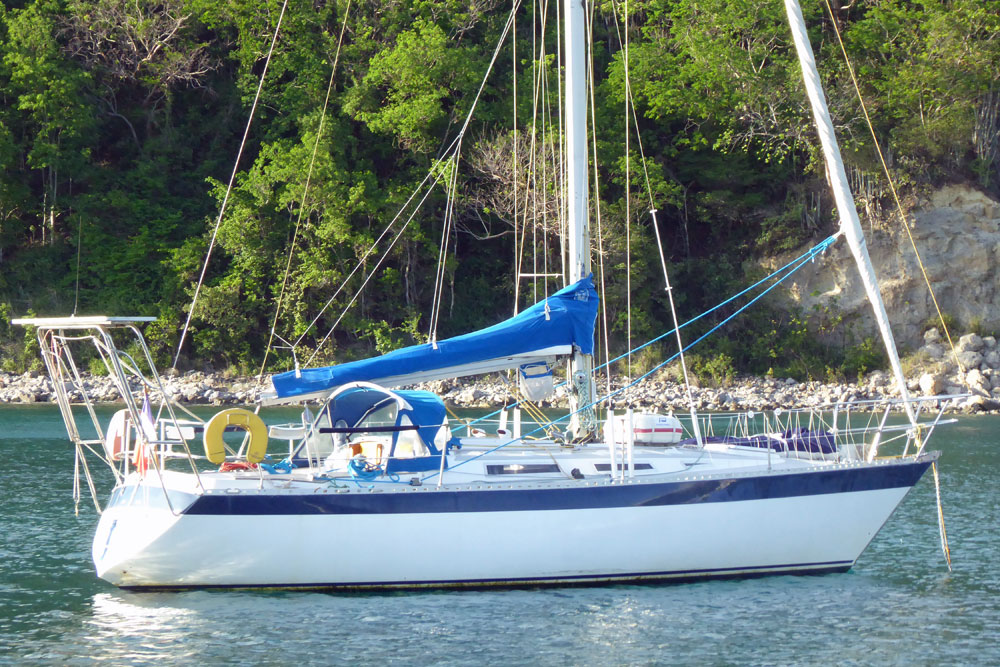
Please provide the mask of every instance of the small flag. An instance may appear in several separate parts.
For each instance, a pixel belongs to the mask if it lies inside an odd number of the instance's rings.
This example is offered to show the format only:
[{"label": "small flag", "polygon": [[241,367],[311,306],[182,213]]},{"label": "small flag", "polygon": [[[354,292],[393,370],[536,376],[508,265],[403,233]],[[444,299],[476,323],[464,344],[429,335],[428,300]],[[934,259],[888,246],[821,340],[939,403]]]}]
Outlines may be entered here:
[{"label": "small flag", "polygon": [[139,419],[142,436],[137,444],[133,461],[136,471],[143,475],[147,472],[149,464],[149,457],[152,453],[149,443],[156,439],[156,431],[151,408],[147,394],[144,391],[144,400]]}]

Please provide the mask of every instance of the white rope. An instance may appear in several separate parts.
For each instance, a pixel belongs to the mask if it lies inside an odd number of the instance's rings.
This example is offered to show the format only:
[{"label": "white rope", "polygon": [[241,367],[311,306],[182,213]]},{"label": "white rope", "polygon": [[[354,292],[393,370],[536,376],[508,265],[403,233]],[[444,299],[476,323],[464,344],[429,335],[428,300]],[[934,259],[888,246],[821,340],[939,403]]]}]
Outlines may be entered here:
[{"label": "white rope", "polygon": [[[376,263],[350,301],[342,310],[340,314],[306,362],[308,366],[316,356],[333,333],[348,311],[358,299],[368,283],[388,256],[411,222],[419,209],[433,190],[433,185],[438,182],[436,181],[429,187],[423,197],[411,213],[409,217]],[[384,236],[394,225],[399,216],[405,208],[404,206],[376,241],[368,250],[366,254],[342,283],[320,312],[293,345],[293,350],[300,344],[305,335],[312,327],[343,289],[349,280],[363,265],[364,260],[373,251]],[[416,190],[411,196],[407,203],[412,200],[419,190]],[[424,181],[425,182],[434,174],[428,174]]]},{"label": "white rope", "polygon": [[238,169],[262,90],[266,75],[274,50],[288,2],[284,0],[268,52],[252,106],[234,165],[218,215],[194,295],[176,352],[172,367],[176,369],[181,351],[185,340],[205,276],[218,233]]},{"label": "white rope", "polygon": [[365,258],[371,254],[425,184],[433,178],[434,182],[411,213],[406,222],[396,235],[360,287],[306,362],[307,365],[313,360],[342,320],[346,313],[357,300],[364,289],[388,255],[425,201],[439,179],[439,167],[445,160],[453,159],[457,162],[463,138],[490,74],[499,54],[501,46],[511,28],[517,4],[511,12],[485,75],[461,130],[445,152],[443,157],[436,161],[424,179],[379,237],[329,300],[294,344],[297,347],[311,327],[315,324],[361,266]]},{"label": "white rope", "polygon": [[457,175],[463,139],[472,119],[473,115],[508,35],[511,31],[519,2],[515,2],[493,53],[489,64],[454,144],[454,153],[450,156],[451,164],[451,172],[449,176],[446,208],[438,259],[431,313],[429,335],[432,344],[436,344],[438,323],[441,309],[446,272],[447,246],[453,226],[455,193],[457,192]]},{"label": "white rope", "polygon": [[[652,193],[644,151],[638,129],[639,125],[631,89],[629,71],[626,60],[626,66],[623,71],[625,80],[626,105],[631,109],[632,118],[634,122],[649,202],[651,216],[665,283],[665,290],[667,294],[678,348],[678,355],[681,366],[692,422],[692,426],[696,440],[700,446],[703,442],[698,423],[697,412],[684,353],[685,348],[680,333],[679,320],[677,315],[672,293],[664,251],[656,216],[657,211],[652,197]],[[620,29],[618,25],[616,12],[616,28]],[[627,25],[625,41],[627,43]],[[621,42],[621,32],[619,38]]]},{"label": "white rope", "polygon": [[297,220],[289,250],[283,279],[270,331],[269,339],[265,349],[264,357],[258,377],[258,383],[262,379],[273,340],[276,336],[283,342],[288,343],[275,333],[282,306],[290,272],[291,265],[306,205],[307,196],[310,186],[320,142],[322,137],[328,108],[330,100],[343,39],[351,6],[351,0],[348,0],[333,62],[315,141],[303,190],[302,199]]}]

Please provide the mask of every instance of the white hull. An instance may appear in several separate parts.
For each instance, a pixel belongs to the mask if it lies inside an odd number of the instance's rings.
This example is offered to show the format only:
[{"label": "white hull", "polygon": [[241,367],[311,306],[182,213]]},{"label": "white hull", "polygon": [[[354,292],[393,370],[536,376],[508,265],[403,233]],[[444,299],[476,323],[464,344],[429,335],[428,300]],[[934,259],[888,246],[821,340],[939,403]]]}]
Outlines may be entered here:
[{"label": "white hull", "polygon": [[[541,510],[364,514],[180,515],[142,503],[111,505],[103,515],[95,537],[94,558],[99,576],[120,587],[375,587],[466,586],[676,579],[816,571],[842,571],[851,567],[911,487],[722,502],[690,502],[658,506],[612,507]],[[375,495],[360,488],[350,494]],[[421,494],[447,493],[426,488]]]}]

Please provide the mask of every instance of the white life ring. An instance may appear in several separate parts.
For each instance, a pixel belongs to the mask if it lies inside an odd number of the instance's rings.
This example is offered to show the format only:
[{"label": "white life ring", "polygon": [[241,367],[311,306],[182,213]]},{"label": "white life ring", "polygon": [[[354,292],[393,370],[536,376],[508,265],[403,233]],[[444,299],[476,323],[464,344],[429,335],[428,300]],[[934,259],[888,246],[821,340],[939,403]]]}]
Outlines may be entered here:
[{"label": "white life ring", "polygon": [[123,409],[114,413],[107,428],[104,443],[104,450],[109,460],[118,461],[123,458],[128,447],[130,423],[128,416],[128,410]]}]

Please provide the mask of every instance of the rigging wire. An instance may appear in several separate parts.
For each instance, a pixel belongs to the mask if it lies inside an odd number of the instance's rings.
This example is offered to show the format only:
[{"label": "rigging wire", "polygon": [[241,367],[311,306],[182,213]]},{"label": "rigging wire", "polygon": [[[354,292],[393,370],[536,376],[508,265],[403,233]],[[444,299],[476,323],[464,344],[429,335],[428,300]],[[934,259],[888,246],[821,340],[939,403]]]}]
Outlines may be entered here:
[{"label": "rigging wire", "polygon": [[[400,238],[414,218],[419,208],[430,195],[437,180],[427,189],[423,197],[402,226],[366,277],[350,301],[342,310],[340,314],[321,341],[317,345],[313,352],[307,360],[306,365],[312,362],[350,309],[361,295],[369,282],[375,276],[378,269],[388,256]],[[293,345],[293,349],[297,347],[306,334],[341,292],[349,280],[363,265],[364,260],[371,254],[385,235],[394,225],[404,208],[400,210],[396,217],[385,229],[376,242],[368,249],[367,253],[338,288],[319,314],[314,319]],[[411,200],[420,191],[416,190],[411,196]],[[425,182],[431,175],[425,178]]]},{"label": "rigging wire", "polygon": [[[555,178],[555,191],[559,193],[558,202],[559,207],[558,214],[560,222],[560,260],[564,286],[569,283],[569,256],[568,239],[569,235],[568,224],[568,199],[566,195],[569,166],[566,161],[565,143],[560,140],[558,155],[558,171],[554,172],[559,175]],[[557,109],[556,136],[563,137],[565,116],[564,107],[567,102],[563,99],[564,87],[557,83]],[[559,10],[564,9],[562,3],[556,2],[556,44],[563,44],[562,30],[565,22]],[[564,72],[562,56],[564,52],[556,48],[556,73]],[[588,50],[592,41],[588,39]]]},{"label": "rigging wire", "polygon": [[[674,327],[672,333],[676,334],[679,363],[680,363],[696,438],[700,441],[697,424],[697,412],[684,353],[686,349],[680,334],[680,326],[672,293],[662,241],[656,216],[657,211],[653,200],[648,168],[640,133],[638,132],[639,124],[631,88],[629,71],[626,54],[626,65],[624,69],[624,78],[627,109],[630,109],[636,132],[636,138],[639,149],[652,221],[667,295]],[[635,349],[639,350],[665,336],[661,336]],[[616,13],[616,27],[619,31],[619,41],[622,41]],[[631,360],[631,338],[629,338],[629,356]],[[627,46],[627,24],[625,34],[625,43]],[[626,1],[626,20],[627,18],[627,0]],[[626,129],[626,137],[630,133]]]},{"label": "rigging wire", "polygon": [[450,169],[447,180],[447,200],[444,219],[435,280],[430,318],[429,337],[431,343],[436,350],[437,344],[437,330],[442,302],[446,274],[447,248],[453,227],[454,205],[457,189],[457,182],[459,146],[448,163]]},{"label": "rigging wire", "polygon": [[[709,309],[674,328],[664,332],[632,350],[633,354],[667,337],[675,334],[676,329],[687,327],[730,304],[772,280],[777,281],[714,327],[706,334],[684,347],[681,352],[685,352],[712,333],[720,328],[776,287],[805,265],[813,261],[827,251],[842,233],[833,234],[768,275]],[[676,353],[644,375],[627,386],[634,386],[660,368],[676,359],[680,353]],[[626,357],[626,352],[594,370],[606,368]],[[601,400],[609,400],[625,389],[623,388],[609,393]],[[469,422],[474,424],[496,415],[498,411]]]},{"label": "rigging wire", "polygon": [[[609,325],[606,294],[603,235],[601,208],[600,187],[597,153],[596,130],[591,137],[591,146],[593,158],[592,172],[593,176],[595,211],[595,218],[597,230],[597,247],[599,278],[601,294],[602,326],[606,372],[605,370],[606,390],[610,395],[611,389],[611,374],[608,362],[610,356]],[[596,128],[596,110],[594,72],[594,67],[589,67],[588,72],[588,83],[590,102],[591,126]],[[593,35],[593,21],[596,8],[592,2],[590,12],[588,16],[588,29],[591,36]],[[590,62],[593,62],[593,37],[587,40],[587,47],[590,52]]]},{"label": "rigging wire", "polygon": [[[513,309],[515,316],[519,311],[520,285],[524,260],[524,249],[527,239],[529,199],[533,196],[533,166],[535,146],[535,120],[537,113],[537,75],[538,63],[536,58],[537,44],[537,2],[532,2],[532,45],[531,49],[532,63],[532,121],[530,125],[531,133],[529,146],[528,165],[525,181],[526,192],[523,204],[524,208],[520,239],[517,234],[517,221],[520,211],[515,207],[514,211],[515,227],[515,276],[514,305]],[[515,142],[517,136],[515,126]]]},{"label": "rigging wire", "polygon": [[371,254],[423,187],[433,178],[432,183],[405,223],[348,304],[320,342],[306,363],[310,363],[333,333],[347,312],[360,296],[366,286],[415,216],[420,207],[430,194],[433,188],[441,179],[441,167],[450,161],[454,162],[452,172],[456,174],[462,143],[486,84],[499,56],[503,44],[513,25],[513,18],[521,2],[517,2],[512,9],[486,71],[471,105],[462,127],[449,146],[435,163],[404,205],[348,276],[299,338],[295,341],[294,346],[298,346],[306,334],[318,320],[357,271],[366,257]]},{"label": "rigging wire", "polygon": [[[551,167],[553,181],[557,180],[554,164],[550,164],[550,160],[555,163],[556,157],[556,150],[554,144],[554,135],[551,129],[553,125],[551,115],[552,107],[550,97],[548,77],[543,80],[542,96],[544,101],[543,107],[548,116],[545,123],[550,130],[543,135],[548,145],[547,151],[543,150],[541,162],[541,180],[543,184],[549,183],[549,173]],[[548,281],[549,267],[548,263],[549,215],[548,198],[543,201],[541,216],[542,271],[545,275],[541,281],[543,297],[547,302],[548,296]],[[538,278],[534,278],[536,288],[536,303]],[[533,252],[537,258],[538,248],[534,247]],[[557,27],[560,22],[556,20]]]},{"label": "rigging wire", "polygon": [[[344,289],[349,281],[363,266],[366,259],[372,254],[424,187],[433,179],[427,191],[415,208],[418,209],[428,197],[433,187],[437,182],[437,165],[441,163],[441,159],[437,160],[400,209],[374,242],[370,245],[351,271],[334,292],[303,332],[293,343],[292,347],[298,347],[309,332]],[[457,137],[445,152],[446,155],[451,151],[455,144]],[[404,227],[409,224],[415,214],[415,209],[410,215]],[[378,264],[380,264],[385,255],[384,253]],[[394,239],[392,244],[396,244]]]},{"label": "rigging wire", "polygon": [[[544,35],[548,22],[549,5],[547,0],[543,4],[540,0],[532,5],[532,19],[532,115],[530,125],[531,133],[526,181],[526,196],[523,204],[522,225],[520,238],[516,243],[514,313],[519,313],[520,281],[524,278],[531,278],[533,302],[538,302],[538,229],[539,209],[545,217],[548,209],[548,198],[540,199],[539,192],[547,193],[546,175],[539,181],[539,161],[544,168],[546,147],[554,155],[551,117],[545,115],[545,109],[549,109],[547,81],[548,72],[546,47],[544,39],[538,39],[539,34]],[[528,237],[529,219],[531,235],[531,274],[523,273],[524,258]],[[544,280],[550,278],[546,265]],[[554,178],[555,183],[558,190],[558,180]],[[557,71],[559,54],[557,49]],[[515,211],[515,219],[519,213]]]},{"label": "rigging wire", "polygon": [[[794,260],[756,284],[759,285],[763,282],[777,277],[776,281],[698,338],[690,343],[682,350],[663,361],[630,383],[586,405],[580,406],[575,412],[550,420],[545,424],[522,436],[522,439],[546,430],[552,426],[586,410],[593,410],[597,405],[609,401],[613,396],[624,392],[643,381],[671,362],[683,352],[690,349],[746,310],[773,290],[804,266],[826,250],[840,234],[827,238]],[[513,439],[453,465],[448,469],[454,469],[506,447],[519,440]],[[732,301],[749,290],[749,288],[684,324],[684,326]],[[498,411],[467,423],[468,426],[496,415]],[[421,479],[422,482],[434,477],[441,473],[433,473]],[[783,272],[787,271],[785,275],[778,277]]]},{"label": "rigging wire", "polygon": [[869,130],[874,141],[874,145],[893,197],[895,204],[900,216],[901,225],[905,231],[916,257],[917,262],[953,355],[963,375],[963,381],[968,382],[964,378],[965,368],[958,356],[956,349],[943,314],[933,290],[930,280],[907,221],[908,217],[904,210],[877,136],[852,65],[840,32],[835,16],[828,0],[824,0],[825,7],[831,18],[831,22],[842,54]]},{"label": "rigging wire", "polygon": [[348,0],[344,15],[329,79],[325,99],[305,181],[299,213],[289,250],[284,276],[281,286],[268,341],[258,377],[258,383],[262,379],[273,340],[276,335],[276,330],[290,273],[291,265],[302,221],[317,155],[324,128],[328,108],[332,92],[337,67],[352,0]]},{"label": "rigging wire", "polygon": [[[520,269],[519,262],[518,239],[518,179],[520,168],[518,157],[518,146],[517,103],[518,99],[517,88],[518,75],[517,66],[517,38],[516,23],[513,23],[511,40],[512,46],[512,55],[511,68],[513,85],[512,106],[512,167],[513,199],[512,208],[514,264],[515,271],[514,300],[514,312],[517,313],[517,296],[519,284],[518,273]],[[512,10],[517,8],[518,0],[512,0]]]},{"label": "rigging wire", "polygon": [[184,342],[186,337],[214,247],[243,153],[252,123],[261,95],[263,86],[279,34],[289,0],[284,0],[265,61],[248,119],[223,200],[217,218],[190,308],[181,335],[173,363],[172,368],[176,369]]},{"label": "rigging wire", "polygon": [[431,317],[431,341],[436,344],[437,327],[443,292],[449,233],[452,227],[455,197],[457,190],[457,175],[463,140],[472,119],[473,115],[508,35],[511,33],[519,3],[518,1],[512,8],[493,53],[489,64],[461,128],[454,143],[454,153],[449,157],[451,170],[448,181],[448,200],[446,205],[445,222],[443,227],[438,266]]},{"label": "rigging wire", "polygon": [[[624,33],[623,48],[623,67],[625,82],[624,117],[625,152],[625,215],[626,237],[625,251],[626,259],[625,265],[626,275],[626,308],[627,350],[632,348],[632,285],[631,248],[631,217],[630,208],[631,178],[630,145],[631,125],[629,115],[630,98],[629,71],[629,36],[628,13],[628,0],[624,0],[622,21],[624,25],[623,29],[619,28],[616,14],[616,26],[619,30],[619,40]],[[627,370],[626,378],[630,380],[632,373],[632,358],[630,353],[626,366]],[[636,131],[638,135],[638,125]]]},{"label": "rigging wire", "polygon": [[[833,236],[815,246],[797,260],[789,264],[785,268],[791,267],[784,276],[779,277],[776,281],[735,311],[673,355],[659,364],[629,385],[634,385],[652,374],[715,332],[769,293],[806,264],[810,262],[818,255],[825,251],[837,236]],[[716,310],[737,297],[733,297],[711,310]],[[705,314],[688,321],[684,326],[700,318]],[[739,294],[744,294],[748,290],[745,290]],[[782,271],[771,274],[774,276]],[[676,326],[675,330],[681,328]]]},{"label": "rigging wire", "polygon": [[[534,150],[532,155],[531,166],[532,191],[531,195],[532,203],[531,231],[532,239],[532,301],[536,303],[538,299],[537,290],[538,284],[537,247],[539,196],[539,186],[538,163],[540,159],[544,165],[545,137],[545,119],[541,110],[544,104],[544,96],[545,84],[547,74],[545,62],[545,44],[544,37],[538,42],[537,51],[534,57],[537,64],[536,69],[535,88],[533,92],[534,105],[532,123],[532,131]],[[547,3],[541,8],[539,32],[544,36],[548,15],[548,8]],[[539,118],[541,118],[541,140],[538,139],[539,131]],[[540,140],[541,148],[536,145]],[[541,159],[537,153],[541,150]]]},{"label": "rigging wire", "polygon": [[78,222],[78,249],[76,265],[75,295],[74,302],[74,307],[72,312],[72,316],[76,317],[78,308],[79,298],[80,274],[82,247],[82,235],[83,217],[79,215]]}]

